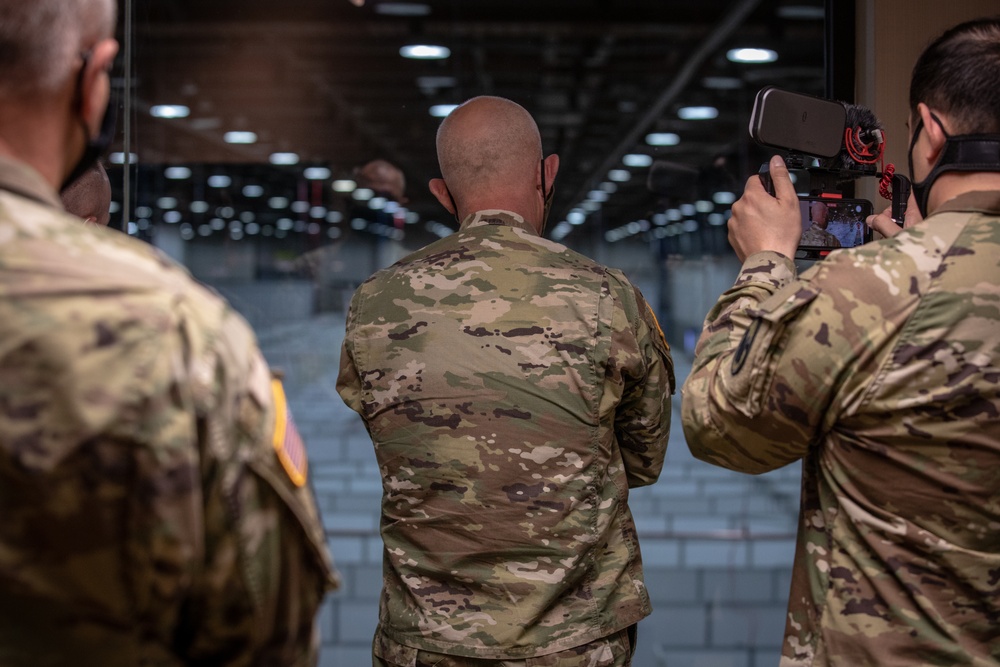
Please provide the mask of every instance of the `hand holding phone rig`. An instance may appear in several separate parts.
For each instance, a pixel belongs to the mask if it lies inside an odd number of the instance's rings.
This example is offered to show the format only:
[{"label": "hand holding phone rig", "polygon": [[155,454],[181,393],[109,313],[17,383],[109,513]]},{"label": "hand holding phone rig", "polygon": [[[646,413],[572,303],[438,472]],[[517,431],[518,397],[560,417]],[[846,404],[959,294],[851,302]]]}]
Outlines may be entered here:
[{"label": "hand holding phone rig", "polygon": [[[751,137],[761,145],[788,151],[785,160],[790,169],[804,169],[809,175],[809,196],[802,201],[836,202],[835,210],[853,220],[859,215],[870,216],[873,206],[866,200],[844,200],[840,188],[846,183],[862,177],[880,178],[880,194],[891,201],[892,216],[901,226],[910,189],[910,182],[890,164],[882,168],[886,138],[878,118],[867,108],[769,87],[757,92],[749,128]],[[871,240],[871,232],[861,217],[859,223],[864,233],[850,235],[845,232],[838,245],[833,244],[822,220],[805,215],[819,207],[799,205],[803,212],[803,237],[795,256],[806,259],[818,259],[837,247],[852,247]],[[766,163],[758,171],[762,182],[769,193],[775,194]],[[823,220],[830,224],[836,219],[826,216]]]}]

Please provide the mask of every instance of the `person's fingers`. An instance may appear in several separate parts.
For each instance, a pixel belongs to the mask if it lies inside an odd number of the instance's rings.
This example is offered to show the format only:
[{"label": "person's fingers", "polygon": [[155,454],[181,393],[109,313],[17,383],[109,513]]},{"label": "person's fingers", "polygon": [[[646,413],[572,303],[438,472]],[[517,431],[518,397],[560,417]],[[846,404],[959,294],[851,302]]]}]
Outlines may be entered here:
[{"label": "person's fingers", "polygon": [[780,155],[774,155],[770,160],[769,169],[775,192],[775,197],[780,201],[797,200],[797,195],[786,165]]},{"label": "person's fingers", "polygon": [[891,207],[878,214],[874,214],[867,217],[865,221],[868,226],[886,238],[891,237],[898,233],[901,229],[891,217]]}]

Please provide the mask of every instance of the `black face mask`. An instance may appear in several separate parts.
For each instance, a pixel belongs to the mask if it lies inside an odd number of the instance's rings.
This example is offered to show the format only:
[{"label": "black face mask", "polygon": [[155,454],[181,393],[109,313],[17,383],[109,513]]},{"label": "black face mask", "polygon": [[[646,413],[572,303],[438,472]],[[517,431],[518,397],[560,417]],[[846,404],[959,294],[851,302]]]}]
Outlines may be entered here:
[{"label": "black face mask", "polygon": [[[59,190],[63,190],[77,179],[102,157],[113,141],[116,125],[116,117],[115,106],[109,102],[105,110],[98,136],[94,138],[89,137],[89,130],[81,115],[80,121],[87,140],[83,153],[77,163],[64,180]],[[90,53],[82,54],[83,62],[77,81],[77,107],[82,106],[82,88],[83,76],[89,61]]]},{"label": "black face mask", "polygon": [[1000,172],[1000,135],[974,134],[952,136],[947,134],[937,116],[931,111],[930,116],[937,123],[945,137],[945,142],[938,160],[923,181],[917,182],[914,178],[912,151],[923,127],[922,119],[918,120],[912,136],[908,150],[908,163],[912,186],[912,192],[921,216],[926,218],[930,191],[937,178],[946,171],[973,172]]}]

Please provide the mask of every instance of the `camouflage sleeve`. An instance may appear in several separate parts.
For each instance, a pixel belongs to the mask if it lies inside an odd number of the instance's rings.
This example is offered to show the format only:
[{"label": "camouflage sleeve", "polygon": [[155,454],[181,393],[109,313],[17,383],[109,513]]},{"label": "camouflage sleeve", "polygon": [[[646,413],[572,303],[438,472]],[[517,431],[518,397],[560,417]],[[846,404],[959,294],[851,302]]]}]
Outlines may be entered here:
[{"label": "camouflage sleeve", "polygon": [[317,661],[318,639],[314,618],[326,592],[337,585],[313,495],[307,483],[307,461],[279,383],[273,380],[250,332],[240,317],[230,316],[218,345],[203,358],[193,357],[193,370],[215,367],[209,382],[201,387],[205,394],[194,398],[203,406],[197,423],[204,499],[204,565],[196,577],[177,634],[177,652],[200,664],[257,664],[312,665]]},{"label": "camouflage sleeve", "polygon": [[612,290],[621,297],[621,308],[616,308],[612,324],[612,355],[619,365],[624,385],[621,400],[615,415],[615,434],[621,450],[629,486],[634,488],[654,483],[662,471],[671,423],[671,396],[675,388],[673,364],[668,345],[653,312],[637,288],[632,287],[623,276],[619,276],[619,288]]},{"label": "camouflage sleeve", "polygon": [[[793,262],[780,254],[765,252],[748,256],[733,287],[723,294],[707,316],[696,350],[692,370],[682,389],[682,423],[689,448],[696,458],[737,471],[761,473],[780,467],[802,457],[815,425],[807,422],[814,414],[800,413],[790,422],[776,418],[773,404],[766,405],[769,387],[778,366],[778,347],[786,336],[788,323],[812,300],[808,292],[786,294],[796,274]],[[765,406],[768,410],[767,418],[762,418]]]},{"label": "camouflage sleeve", "polygon": [[864,371],[863,359],[884,335],[875,302],[864,303],[866,296],[891,302],[891,289],[879,290],[875,281],[864,282],[867,275],[854,255],[835,253],[796,280],[793,262],[780,254],[765,252],[748,257],[733,288],[724,293],[707,317],[690,375],[682,388],[682,423],[690,451],[699,459],[734,470],[760,474],[796,461],[836,421],[838,414],[834,399],[850,383],[862,381],[865,372],[844,373],[849,366]]}]

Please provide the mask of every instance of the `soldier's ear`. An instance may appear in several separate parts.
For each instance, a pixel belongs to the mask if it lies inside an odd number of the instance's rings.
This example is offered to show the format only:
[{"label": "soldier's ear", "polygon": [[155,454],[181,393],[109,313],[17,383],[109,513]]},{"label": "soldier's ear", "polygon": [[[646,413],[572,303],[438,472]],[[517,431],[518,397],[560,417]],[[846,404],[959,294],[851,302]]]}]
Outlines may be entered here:
[{"label": "soldier's ear", "polygon": [[439,202],[447,211],[453,215],[457,215],[455,204],[450,192],[444,180],[440,178],[435,178],[430,180],[429,184],[429,188],[431,192]]}]

